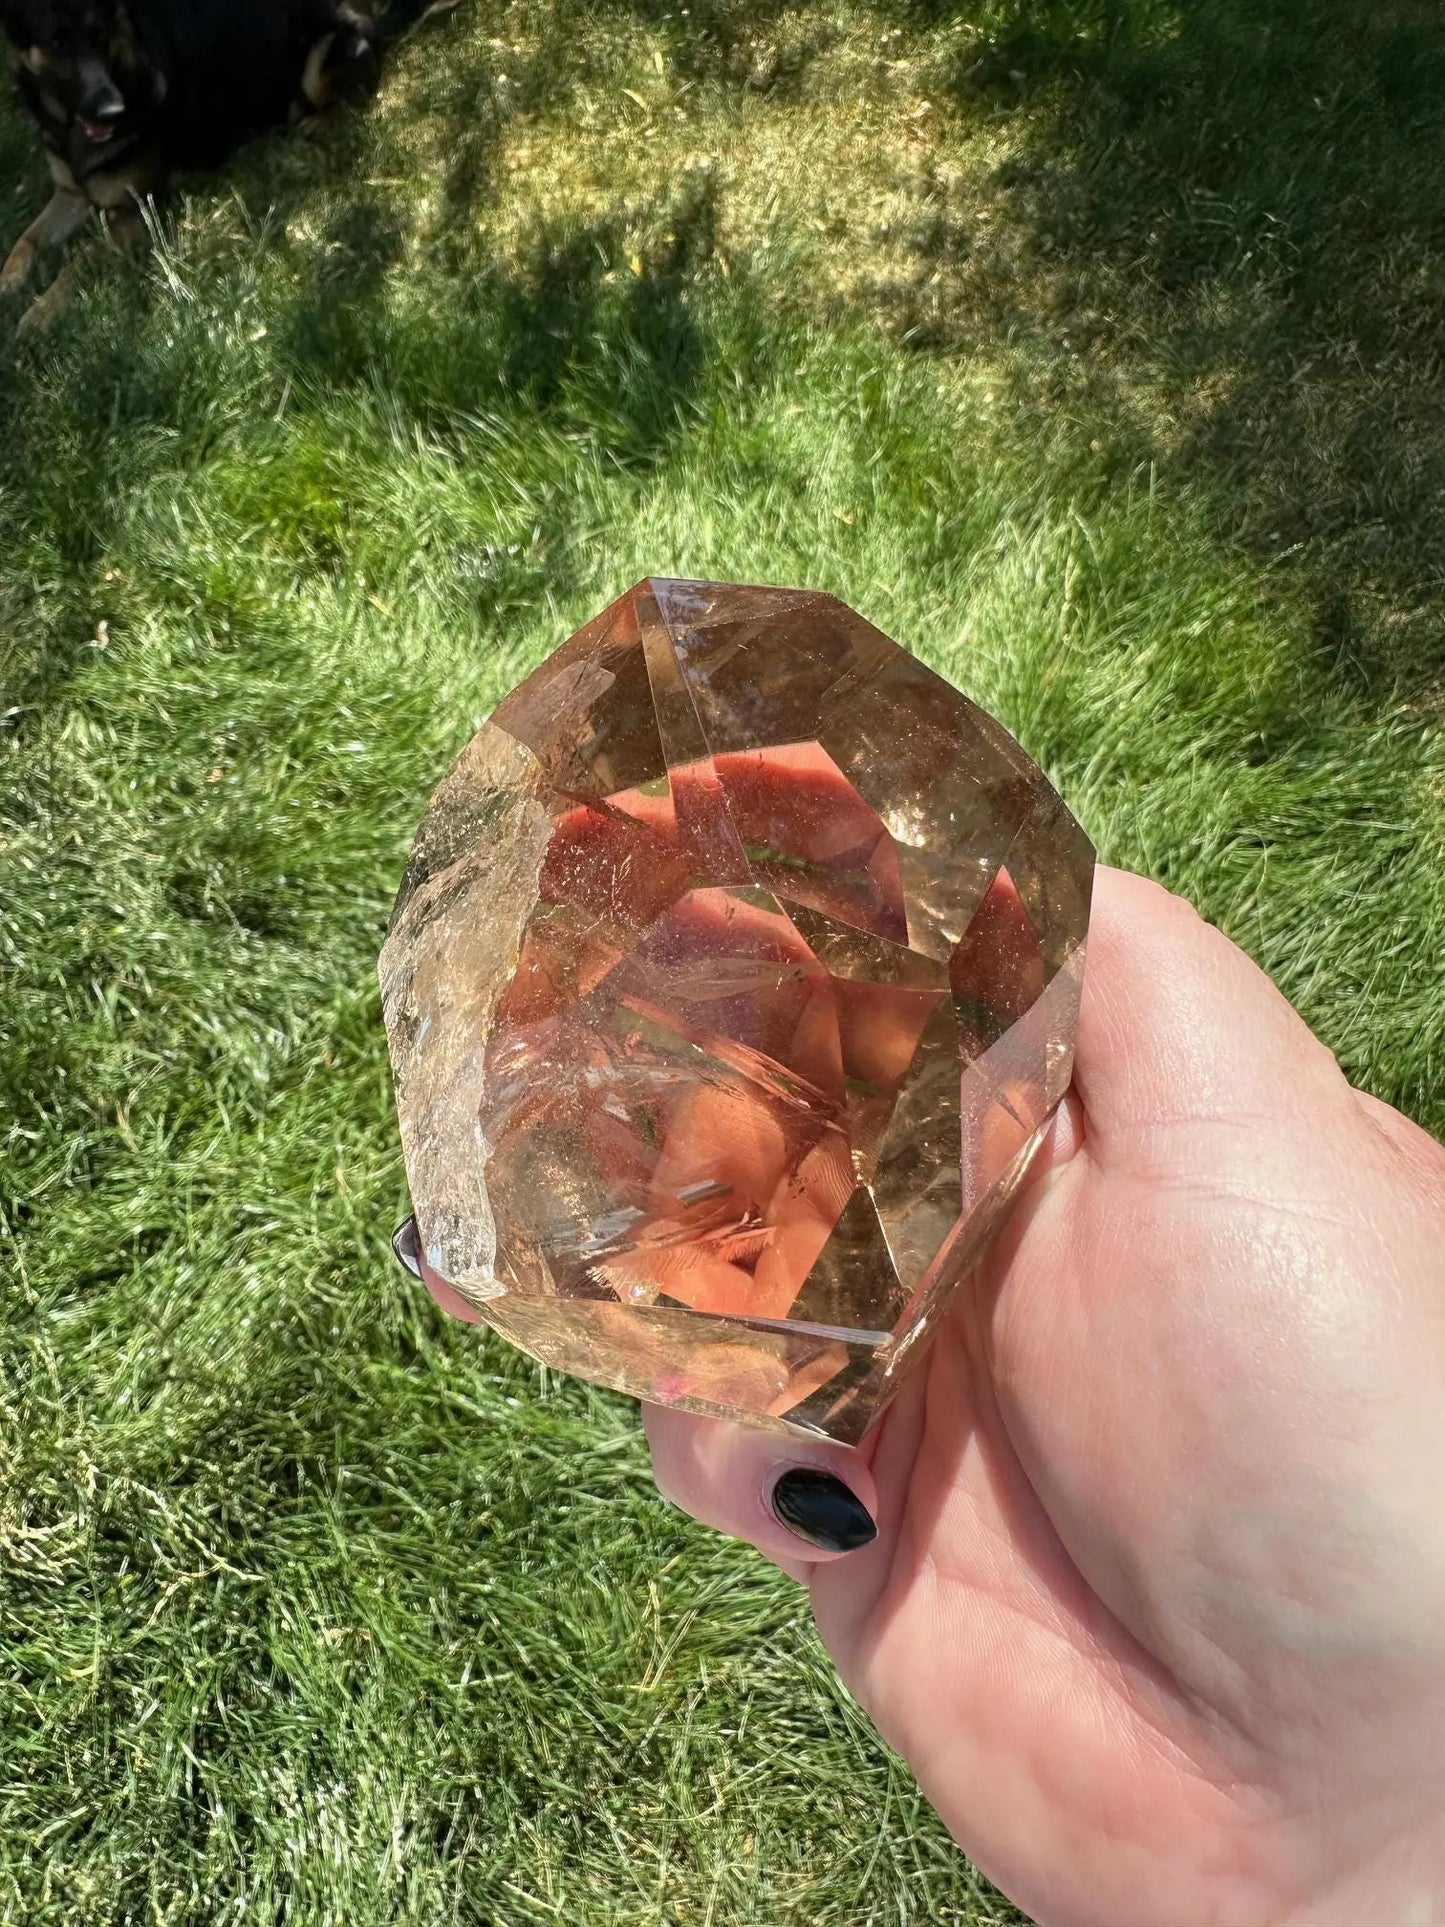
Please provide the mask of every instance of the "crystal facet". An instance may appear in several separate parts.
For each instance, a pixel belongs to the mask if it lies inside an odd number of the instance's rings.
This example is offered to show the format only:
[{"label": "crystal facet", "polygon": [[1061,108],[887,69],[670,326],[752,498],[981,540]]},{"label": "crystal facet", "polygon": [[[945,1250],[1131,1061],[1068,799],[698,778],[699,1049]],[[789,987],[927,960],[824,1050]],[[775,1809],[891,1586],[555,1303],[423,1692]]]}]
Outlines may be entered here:
[{"label": "crystal facet", "polygon": [[411,1194],[427,1262],[499,1331],[544,1363],[654,1401],[856,1441],[876,1419],[1002,1214],[1070,1077],[1093,868],[1093,848],[1038,769],[997,723],[834,597],[796,590],[648,579],[571,637],[508,695],[441,784],[418,833],[381,960],[381,982]]}]

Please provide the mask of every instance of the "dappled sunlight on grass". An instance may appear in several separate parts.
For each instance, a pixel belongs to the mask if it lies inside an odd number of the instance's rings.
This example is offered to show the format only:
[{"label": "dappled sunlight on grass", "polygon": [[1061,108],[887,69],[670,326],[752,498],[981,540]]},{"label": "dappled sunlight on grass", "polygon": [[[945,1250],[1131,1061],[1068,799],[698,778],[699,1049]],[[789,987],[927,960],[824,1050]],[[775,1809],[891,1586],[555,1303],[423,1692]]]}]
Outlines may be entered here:
[{"label": "dappled sunlight on grass", "polygon": [[[430,785],[502,691],[552,644],[645,571],[807,583],[836,591],[999,712],[1043,761],[1107,852],[1181,888],[1264,961],[1362,1082],[1443,1128],[1438,959],[1445,937],[1437,330],[1444,36],[1426,12],[1179,6],[747,5],[462,6],[403,48],[374,113],[251,148],[224,179],[190,185],[140,264],[95,250],[76,307],[47,341],[0,347],[0,1115],[0,1266],[10,1280],[0,1344],[0,1631],[11,1679],[0,1804],[0,1909],[37,1923],[238,1916],[330,1920],[800,1923],[1008,1921],[834,1685],[792,1589],[659,1506],[627,1406],[444,1321],[393,1276],[385,1240],[405,1205],[371,968],[408,841]],[[0,114],[15,228],[44,189],[24,128]]]}]

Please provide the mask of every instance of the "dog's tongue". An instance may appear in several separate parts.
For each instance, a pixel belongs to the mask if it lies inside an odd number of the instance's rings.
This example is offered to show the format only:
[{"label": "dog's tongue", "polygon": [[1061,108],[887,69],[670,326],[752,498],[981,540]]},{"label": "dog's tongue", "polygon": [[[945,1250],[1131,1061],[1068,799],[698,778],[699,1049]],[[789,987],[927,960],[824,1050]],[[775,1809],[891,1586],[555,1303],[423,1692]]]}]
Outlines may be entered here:
[{"label": "dog's tongue", "polygon": [[96,122],[80,116],[80,124],[85,135],[92,143],[100,144],[110,141],[114,132],[114,124],[109,122]]}]

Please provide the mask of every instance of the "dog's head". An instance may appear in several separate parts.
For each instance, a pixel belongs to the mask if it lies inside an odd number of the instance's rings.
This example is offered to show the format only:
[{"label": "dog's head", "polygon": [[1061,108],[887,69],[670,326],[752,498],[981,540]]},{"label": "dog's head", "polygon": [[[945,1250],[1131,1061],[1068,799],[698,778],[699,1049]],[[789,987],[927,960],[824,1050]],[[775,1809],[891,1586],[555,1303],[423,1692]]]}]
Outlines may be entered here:
[{"label": "dog's head", "polygon": [[26,79],[39,109],[54,122],[75,128],[89,145],[99,147],[111,141],[122,126],[128,105],[125,90],[133,57],[129,24],[118,0],[0,0],[0,26],[11,46],[12,58]]}]

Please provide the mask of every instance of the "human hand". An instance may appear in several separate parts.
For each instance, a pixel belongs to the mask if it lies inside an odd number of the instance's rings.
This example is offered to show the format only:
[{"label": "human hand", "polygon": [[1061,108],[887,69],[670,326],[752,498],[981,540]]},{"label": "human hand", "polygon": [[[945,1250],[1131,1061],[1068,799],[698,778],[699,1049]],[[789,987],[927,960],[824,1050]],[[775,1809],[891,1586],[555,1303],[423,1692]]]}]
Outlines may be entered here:
[{"label": "human hand", "polygon": [[[1349,1089],[1332,1060],[1260,972],[1181,903],[1141,879],[1099,872],[1073,1091],[982,1274],[960,1293],[927,1361],[858,1452],[646,1408],[660,1486],[696,1516],[752,1542],[811,1587],[818,1624],[844,1675],[980,1865],[1051,1927],[1191,1927],[1445,1920],[1445,1496],[1445,1152],[1398,1115]],[[630,794],[562,826],[548,892],[583,905],[597,888],[641,926],[676,894],[677,830],[667,801]],[[786,797],[790,834],[851,848],[846,793],[794,752],[767,752],[734,798],[763,843],[771,798]],[[764,1120],[698,1113],[700,1095],[674,1135],[706,1166],[727,1158],[732,1188],[768,1195],[777,1178]],[[727,1311],[734,1289],[769,1286],[724,1264],[697,1272],[696,1309]],[[811,1522],[839,1541],[878,1537],[841,1560],[787,1530]],[[745,919],[694,934],[710,948],[745,941]],[[548,1015],[548,976],[531,972],[521,993]],[[476,1317],[459,1293],[427,1273],[444,1308]]]},{"label": "human hand", "polygon": [[[1143,879],[1105,870],[1098,874],[1074,1088],[977,1283],[962,1289],[925,1363],[859,1450],[787,1439],[653,1407],[645,1415],[661,1490],[699,1518],[751,1542],[810,1586],[819,1628],[844,1677],[977,1863],[1047,1927],[1326,1927],[1367,1918],[1383,1927],[1440,1927],[1445,1898],[1445,1151],[1394,1111],[1357,1092],[1264,975],[1184,904]],[[878,1520],[876,1540],[839,1557],[800,1542],[770,1505],[779,1475],[801,1466],[834,1473]]]}]

